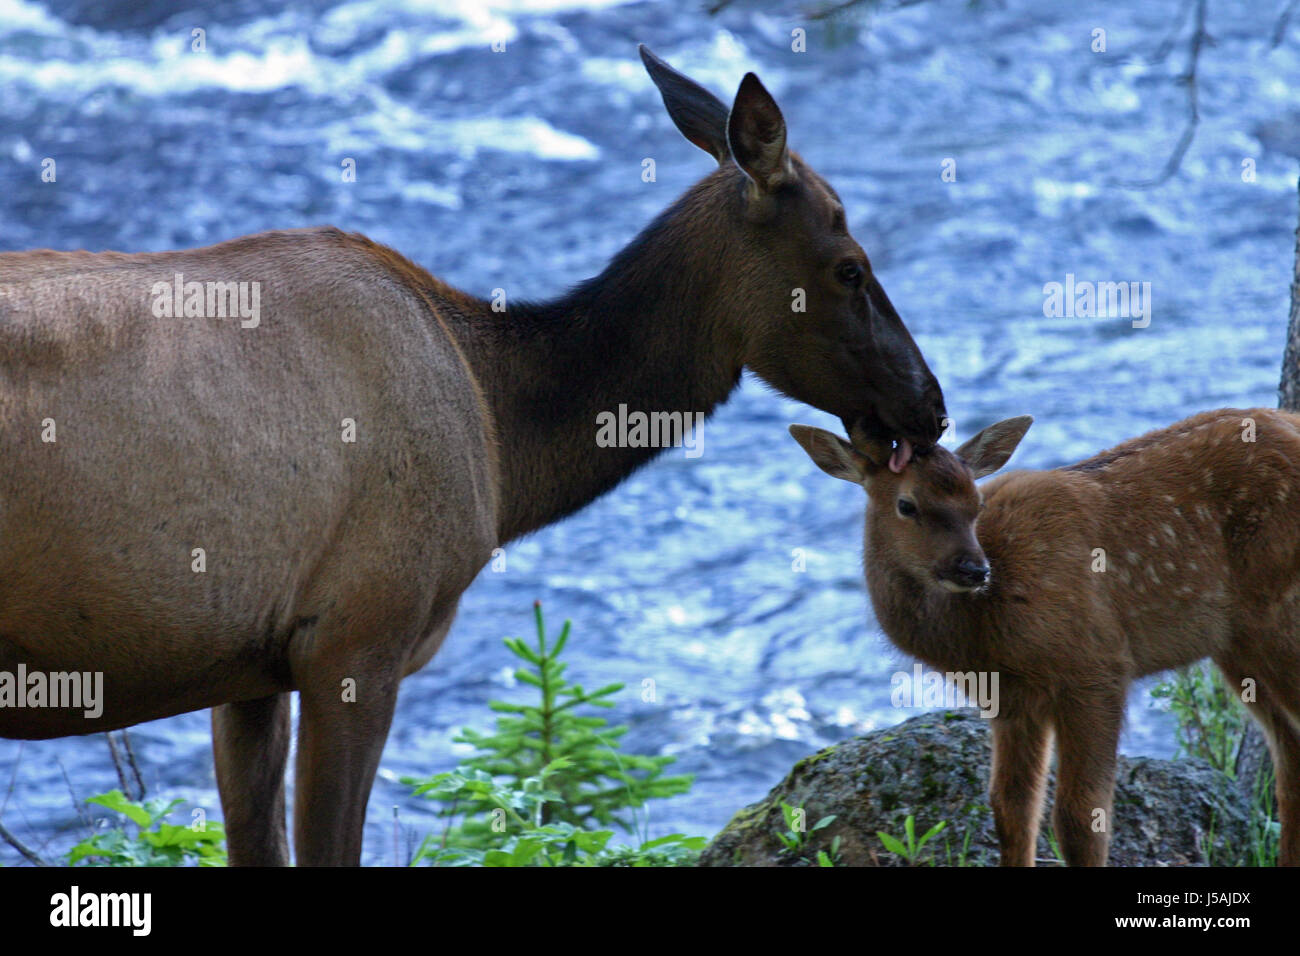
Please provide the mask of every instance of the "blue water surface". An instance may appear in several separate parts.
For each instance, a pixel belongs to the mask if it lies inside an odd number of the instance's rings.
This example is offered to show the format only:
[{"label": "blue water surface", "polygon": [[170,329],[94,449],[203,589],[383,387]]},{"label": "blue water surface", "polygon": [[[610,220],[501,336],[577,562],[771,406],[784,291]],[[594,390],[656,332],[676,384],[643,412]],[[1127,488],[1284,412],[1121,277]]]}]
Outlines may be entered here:
[{"label": "blue water surface", "polygon": [[[661,208],[708,170],[711,160],[677,135],[635,53],[639,41],[727,97],[751,68],[779,98],[794,147],[835,185],[879,276],[944,384],[960,440],[991,421],[1027,411],[1037,418],[1015,463],[1051,468],[1209,406],[1275,404],[1297,218],[1299,22],[1274,45],[1275,4],[1214,0],[1197,75],[1201,124],[1176,176],[1154,189],[1124,187],[1161,169],[1187,121],[1182,0],[1065,4],[933,0],[828,28],[785,5],[737,3],[710,17],[701,4],[546,0],[290,0],[273,13],[250,0],[210,13],[176,2],[0,1],[0,248],[155,250],[204,244],[264,229],[331,223],[390,244],[443,278],[482,296],[505,283],[520,297],[545,298],[594,273]],[[443,652],[405,685],[369,809],[366,862],[393,860],[392,807],[399,807],[399,849],[435,826],[430,809],[397,780],[450,768],[467,750],[451,741],[460,726],[489,727],[488,698],[526,698],[501,638],[530,633],[532,601],[540,598],[553,623],[573,619],[569,674],[589,686],[626,682],[611,719],[631,724],[628,748],[678,757],[674,770],[697,774],[693,793],[651,808],[649,832],[713,834],[737,808],[767,793],[796,759],[827,743],[915,714],[890,706],[891,675],[911,664],[884,640],[865,599],[860,566],[861,491],[822,476],[784,433],[792,420],[836,428],[838,422],[749,381],[705,427],[700,458],[676,449],[582,512],[508,548],[504,571],[486,570],[469,591]],[[33,743],[0,740],[0,811],[8,827],[45,853],[59,853],[84,832],[73,801],[118,784],[100,736]],[[217,811],[206,711],[143,725],[132,731],[151,790]],[[1045,317],[1043,286],[1076,280],[1150,282],[1151,319]],[[1122,749],[1131,754],[1172,755],[1173,727],[1142,685],[1134,692]],[[43,158],[57,157],[58,184],[40,182]],[[356,183],[340,181],[346,158],[356,160]],[[795,29],[807,30],[807,52],[791,50]],[[656,182],[642,181],[644,158],[656,159]],[[1151,61],[1172,31],[1171,51]]]}]

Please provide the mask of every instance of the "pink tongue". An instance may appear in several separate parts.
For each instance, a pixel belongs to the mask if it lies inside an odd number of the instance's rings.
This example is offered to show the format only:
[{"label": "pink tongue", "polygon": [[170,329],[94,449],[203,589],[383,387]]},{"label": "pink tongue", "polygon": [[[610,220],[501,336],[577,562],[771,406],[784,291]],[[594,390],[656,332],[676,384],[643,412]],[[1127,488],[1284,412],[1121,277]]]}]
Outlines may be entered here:
[{"label": "pink tongue", "polygon": [[889,467],[892,472],[897,473],[901,473],[911,459],[912,455],[912,447],[907,439],[900,439],[898,445],[893,451],[889,460]]}]

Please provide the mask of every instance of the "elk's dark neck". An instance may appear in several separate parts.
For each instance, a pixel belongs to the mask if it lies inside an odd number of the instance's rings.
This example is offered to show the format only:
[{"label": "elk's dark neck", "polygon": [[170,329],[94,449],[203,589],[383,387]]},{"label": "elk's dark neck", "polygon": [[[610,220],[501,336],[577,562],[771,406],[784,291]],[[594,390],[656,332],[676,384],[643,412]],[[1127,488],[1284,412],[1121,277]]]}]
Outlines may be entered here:
[{"label": "elk's dark neck", "polygon": [[737,303],[726,301],[727,264],[732,253],[722,219],[735,185],[721,170],[692,189],[650,225],[598,275],[557,300],[545,303],[507,303],[505,312],[492,312],[487,302],[455,315],[453,326],[495,418],[501,480],[499,536],[502,543],[556,521],[597,498],[665,449],[652,447],[598,447],[598,416],[626,405],[629,412],[679,412],[695,421],[695,413],[710,414],[739,384],[743,348],[735,331]]}]

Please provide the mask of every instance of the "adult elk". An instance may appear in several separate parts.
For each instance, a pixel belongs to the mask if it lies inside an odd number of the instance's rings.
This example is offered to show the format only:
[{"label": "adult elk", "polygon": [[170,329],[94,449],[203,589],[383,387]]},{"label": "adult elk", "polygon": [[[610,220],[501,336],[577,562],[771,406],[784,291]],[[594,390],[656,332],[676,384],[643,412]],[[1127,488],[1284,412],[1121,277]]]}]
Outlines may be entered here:
[{"label": "adult elk", "polygon": [[1212,658],[1264,730],[1273,756],[1281,831],[1278,864],[1300,863],[1300,416],[1267,409],[1204,412],[1063,469],[1013,472],[977,487],[974,481],[1003,467],[1032,421],[1022,416],[989,426],[953,453],[939,446],[901,465],[885,444],[856,436],[853,445],[824,430],[791,425],[791,432],[818,466],[833,476],[864,485],[868,495],[864,559],[870,595],[880,625],[896,646],[940,671],[998,673],[998,713],[992,720],[994,754],[990,794],[1004,865],[1033,865],[1051,738],[1055,734],[1059,764],[1053,827],[1068,865],[1106,864],[1116,755],[1127,690],[1134,678]]},{"label": "adult elk", "polygon": [[[293,840],[299,864],[358,863],[366,803],[393,714],[399,681],[428,662],[448,631],[460,596],[497,547],[566,516],[611,489],[659,451],[654,448],[597,446],[598,414],[618,408],[708,414],[731,394],[746,366],[780,391],[909,450],[937,441],[944,410],[940,388],[851,235],[837,194],[786,145],[786,125],[775,102],[753,73],[745,76],[731,108],[642,48],[642,57],[676,126],[719,164],[642,232],[601,274],[550,303],[511,303],[505,313],[434,278],[390,249],[331,228],[264,233],[197,250],[142,254],[37,251],[0,255],[0,671],[103,671],[105,708],[99,720],[55,709],[0,709],[0,735],[32,739],[95,732],[211,706],[216,764],[232,864],[286,864],[284,771],[290,731],[289,692],[301,695]],[[190,283],[257,283],[261,313],[255,322],[189,317]],[[180,275],[186,318],[159,318],[158,297]],[[798,288],[806,308],[791,309]]]}]

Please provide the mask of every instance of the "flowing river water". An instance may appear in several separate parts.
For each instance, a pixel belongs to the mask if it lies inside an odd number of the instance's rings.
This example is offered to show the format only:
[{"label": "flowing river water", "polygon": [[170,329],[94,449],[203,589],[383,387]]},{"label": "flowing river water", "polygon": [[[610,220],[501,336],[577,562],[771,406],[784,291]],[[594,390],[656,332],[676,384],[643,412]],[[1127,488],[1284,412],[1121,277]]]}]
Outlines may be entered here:
[{"label": "flowing river water", "polygon": [[[1154,189],[1123,186],[1159,173],[1187,121],[1180,0],[1091,4],[926,2],[832,29],[767,4],[738,3],[711,17],[701,3],[493,0],[459,6],[443,0],[290,0],[274,15],[250,0],[208,15],[169,0],[126,2],[0,0],[0,251],[42,247],[140,251],[200,245],[264,229],[332,223],[391,245],[439,276],[481,296],[507,283],[515,296],[545,298],[590,275],[711,164],[674,130],[635,53],[639,41],[729,99],[745,70],[756,70],[783,106],[793,146],[836,187],[880,278],[944,385],[960,439],[995,419],[1028,412],[1037,418],[1014,464],[1050,468],[1204,408],[1275,404],[1294,242],[1300,126],[1300,24],[1274,44],[1275,4],[1212,0],[1197,76],[1201,123],[1176,175]],[[625,682],[610,719],[630,724],[628,749],[678,757],[671,771],[698,775],[692,794],[651,806],[649,832],[710,834],[776,783],[795,760],[830,742],[916,713],[891,706],[891,675],[911,665],[883,639],[867,605],[860,566],[861,492],[821,475],[784,432],[793,420],[837,428],[838,423],[751,380],[704,426],[698,457],[676,448],[583,512],[516,544],[470,588],[442,653],[405,683],[369,810],[366,862],[392,860],[392,807],[399,807],[402,844],[436,826],[430,809],[397,778],[449,769],[467,749],[451,741],[460,726],[489,727],[488,699],[526,697],[501,638],[531,633],[531,602],[540,598],[553,626],[572,618],[569,675],[589,687]],[[0,743],[0,805],[5,823],[35,847],[57,854],[82,834],[65,777],[77,799],[117,785],[102,737]],[[200,711],[132,730],[151,790],[216,811],[208,713]],[[1149,293],[1143,318],[1046,315],[1045,283],[1134,282]],[[1133,691],[1123,751],[1171,756],[1174,725],[1151,701],[1148,681]],[[43,158],[57,157],[57,185],[40,181]],[[794,29],[807,30],[807,52],[791,50]],[[356,160],[356,182],[342,183],[341,163]],[[656,181],[643,181],[643,159],[655,159]],[[206,51],[193,52],[193,29],[203,29]]]}]

